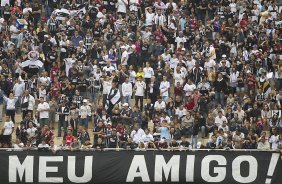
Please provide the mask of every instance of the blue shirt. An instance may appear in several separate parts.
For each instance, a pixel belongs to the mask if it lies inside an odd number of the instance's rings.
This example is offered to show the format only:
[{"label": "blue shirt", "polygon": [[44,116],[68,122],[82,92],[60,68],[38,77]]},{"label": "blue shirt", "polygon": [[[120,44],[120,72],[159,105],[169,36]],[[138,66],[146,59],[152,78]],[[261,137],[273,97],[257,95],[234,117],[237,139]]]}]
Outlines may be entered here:
[{"label": "blue shirt", "polygon": [[161,127],[157,130],[159,131],[161,135],[160,136],[161,139],[164,138],[168,140],[170,139],[169,130],[169,128],[167,127]]},{"label": "blue shirt", "polygon": [[73,36],[71,39],[71,40],[73,43],[74,47],[78,47],[79,46],[79,42],[83,40],[82,36],[78,35],[77,37]]}]

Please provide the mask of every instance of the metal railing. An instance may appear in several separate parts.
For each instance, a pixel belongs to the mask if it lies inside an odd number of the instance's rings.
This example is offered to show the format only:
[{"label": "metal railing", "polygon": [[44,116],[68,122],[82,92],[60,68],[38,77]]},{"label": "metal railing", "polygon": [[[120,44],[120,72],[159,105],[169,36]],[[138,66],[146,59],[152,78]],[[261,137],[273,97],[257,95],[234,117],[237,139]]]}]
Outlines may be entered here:
[{"label": "metal railing", "polygon": [[[197,149],[181,148],[177,148],[159,149],[138,149],[140,148],[133,149],[115,148],[105,148],[101,149],[89,148],[82,148],[76,149],[66,148],[60,149],[62,148],[57,148],[56,151],[192,151],[190,152],[197,151],[219,151],[238,152],[236,151],[243,152],[274,152],[277,150],[268,150],[250,149]],[[37,147],[33,148],[0,148],[0,151],[40,151],[42,149],[38,148]],[[53,149],[44,148],[42,150],[48,151],[49,149],[50,151]]]}]

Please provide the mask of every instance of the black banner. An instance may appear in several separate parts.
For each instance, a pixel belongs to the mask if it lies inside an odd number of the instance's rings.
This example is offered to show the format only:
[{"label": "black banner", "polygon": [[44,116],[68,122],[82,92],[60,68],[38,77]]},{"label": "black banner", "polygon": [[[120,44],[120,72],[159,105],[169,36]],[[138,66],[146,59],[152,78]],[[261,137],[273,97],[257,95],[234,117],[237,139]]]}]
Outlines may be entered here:
[{"label": "black banner", "polygon": [[133,183],[198,183],[214,183],[231,184],[242,183],[263,184],[267,183],[278,184],[282,184],[282,176],[281,172],[282,166],[280,154],[275,152],[241,151],[215,151],[200,150],[198,151],[117,151],[79,151],[75,152],[67,151],[59,151],[55,155],[50,152],[28,151],[0,151],[0,184],[15,183],[95,183],[112,183],[116,184]]}]

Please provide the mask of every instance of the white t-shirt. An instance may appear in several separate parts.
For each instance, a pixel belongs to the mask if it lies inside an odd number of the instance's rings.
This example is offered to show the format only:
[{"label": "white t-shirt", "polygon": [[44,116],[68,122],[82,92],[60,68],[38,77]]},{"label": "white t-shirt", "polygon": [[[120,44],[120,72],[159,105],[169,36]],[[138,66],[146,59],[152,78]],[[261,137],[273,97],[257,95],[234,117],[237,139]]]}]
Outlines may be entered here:
[{"label": "white t-shirt", "polygon": [[146,12],[145,16],[146,14],[146,21],[145,19],[146,25],[147,26],[151,26],[153,23],[153,21],[155,14],[153,13]]},{"label": "white t-shirt", "polygon": [[19,31],[16,27],[15,25],[12,25],[10,26],[11,38],[18,38],[19,32]]},{"label": "white t-shirt", "polygon": [[128,55],[127,51],[124,51],[122,54],[121,61],[122,61],[121,65],[127,65]]},{"label": "white t-shirt", "polygon": [[25,84],[23,83],[19,84],[21,83],[15,83],[14,87],[13,88],[14,93],[16,97],[22,96],[23,92],[25,88]]},{"label": "white t-shirt", "polygon": [[174,73],[175,87],[177,84],[177,82],[180,82],[180,85],[183,85],[185,76],[182,72],[177,73],[177,72]]},{"label": "white t-shirt", "polygon": [[273,149],[277,149],[278,148],[279,136],[280,135],[272,135],[269,139],[269,143],[271,143],[271,148]]},{"label": "white t-shirt", "polygon": [[160,85],[160,92],[162,93],[161,96],[164,97],[168,97],[169,96],[169,92],[170,84],[168,81],[162,81]]},{"label": "white t-shirt", "polygon": [[166,63],[170,61],[171,57],[171,55],[169,54],[164,53],[160,56],[162,56],[164,62]]},{"label": "white t-shirt", "polygon": [[221,119],[218,115],[215,119],[215,123],[218,127],[222,125],[223,123],[224,120],[227,124],[228,123],[227,120],[228,119],[224,116],[221,117]]},{"label": "white t-shirt", "polygon": [[205,69],[210,70],[210,68],[214,67],[216,64],[216,62],[212,59],[211,59],[207,62],[205,62],[204,67]]},{"label": "white t-shirt", "polygon": [[23,14],[28,14],[26,13],[32,12],[32,8],[28,7],[30,8],[24,8],[23,10]]},{"label": "white t-shirt", "polygon": [[11,135],[14,127],[14,123],[11,121],[7,122],[5,122],[4,126],[4,130],[3,135]]},{"label": "white t-shirt", "polygon": [[26,131],[29,137],[30,136],[34,136],[36,131],[38,130],[34,127],[30,128],[29,127]]},{"label": "white t-shirt", "polygon": [[184,36],[182,37],[177,37],[176,36],[175,41],[177,44],[177,50],[180,46],[181,41],[183,44],[188,41],[187,40]]},{"label": "white t-shirt", "polygon": [[65,68],[66,76],[70,75],[69,74],[69,70],[72,66],[73,62],[74,64],[76,60],[75,60],[71,58],[67,58],[63,61],[65,61]]},{"label": "white t-shirt", "polygon": [[37,109],[37,111],[43,110],[45,111],[42,111],[39,113],[40,117],[40,119],[45,118],[49,118],[49,112],[47,110],[51,109],[50,108],[49,104],[46,102],[42,102],[44,103],[39,103]]},{"label": "white t-shirt", "polygon": [[184,95],[188,96],[192,95],[193,91],[196,89],[196,85],[192,83],[193,84],[189,84],[187,83],[185,84],[183,90],[187,93]]},{"label": "white t-shirt", "polygon": [[156,101],[154,105],[154,108],[157,110],[162,110],[166,108],[166,104],[163,100],[160,104],[159,101]]},{"label": "white t-shirt", "polygon": [[137,81],[135,85],[136,91],[135,95],[138,96],[144,96],[144,92],[146,88],[146,85],[144,81]]},{"label": "white t-shirt", "polygon": [[143,70],[144,74],[144,78],[151,78],[154,74],[154,72],[152,68],[151,67],[147,68],[146,66]]},{"label": "white t-shirt", "polygon": [[128,5],[128,1],[126,0],[118,0],[116,4],[117,10],[117,12],[126,13],[127,5]]}]

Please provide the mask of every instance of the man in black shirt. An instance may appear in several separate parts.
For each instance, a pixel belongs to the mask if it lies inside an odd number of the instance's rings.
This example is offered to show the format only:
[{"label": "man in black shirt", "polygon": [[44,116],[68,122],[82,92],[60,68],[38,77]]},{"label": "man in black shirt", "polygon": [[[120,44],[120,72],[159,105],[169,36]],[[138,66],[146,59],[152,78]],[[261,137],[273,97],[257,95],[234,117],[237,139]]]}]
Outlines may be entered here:
[{"label": "man in black shirt", "polygon": [[107,138],[109,139],[108,148],[117,148],[119,145],[118,146],[119,142],[116,130],[114,127],[112,130],[112,134]]},{"label": "man in black shirt", "polygon": [[220,105],[224,106],[225,93],[227,88],[227,84],[223,77],[222,78],[222,73],[219,73],[218,75],[218,79],[215,81],[214,86],[215,98],[216,102],[222,104]]},{"label": "man in black shirt", "polygon": [[84,98],[86,98],[87,92],[87,83],[86,79],[83,78],[83,73],[80,73],[79,76],[78,80],[77,78],[77,83],[76,87],[80,92],[81,96]]},{"label": "man in black shirt", "polygon": [[94,144],[96,144],[98,139],[98,138],[102,138],[102,141],[106,136],[106,131],[107,131],[105,126],[104,125],[102,120],[99,120],[97,126],[93,129],[94,139]]}]

